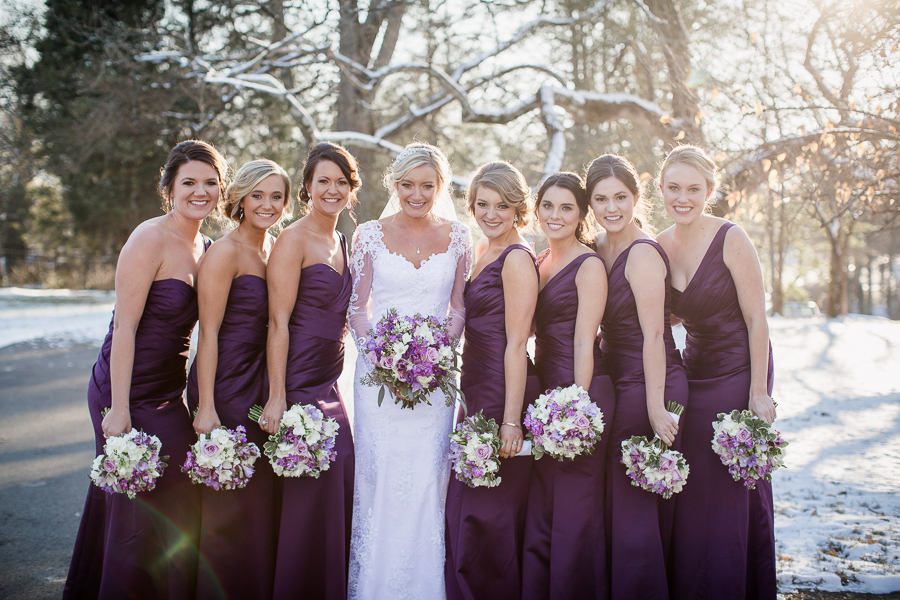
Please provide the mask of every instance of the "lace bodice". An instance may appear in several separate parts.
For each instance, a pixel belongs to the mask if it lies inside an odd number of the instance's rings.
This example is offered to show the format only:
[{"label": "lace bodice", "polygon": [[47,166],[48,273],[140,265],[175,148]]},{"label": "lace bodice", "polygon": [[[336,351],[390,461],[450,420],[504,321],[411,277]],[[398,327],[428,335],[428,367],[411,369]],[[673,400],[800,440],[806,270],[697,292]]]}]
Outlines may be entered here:
[{"label": "lace bodice", "polygon": [[392,307],[402,314],[411,315],[417,313],[451,319],[451,335],[457,337],[461,335],[464,324],[464,288],[471,261],[471,246],[469,230],[462,223],[455,221],[451,224],[450,242],[446,252],[433,254],[424,260],[418,268],[404,257],[389,250],[384,243],[382,225],[377,221],[370,221],[358,227],[354,236],[350,262],[353,278],[353,288],[348,312],[349,324],[362,354],[367,341],[366,332]]}]

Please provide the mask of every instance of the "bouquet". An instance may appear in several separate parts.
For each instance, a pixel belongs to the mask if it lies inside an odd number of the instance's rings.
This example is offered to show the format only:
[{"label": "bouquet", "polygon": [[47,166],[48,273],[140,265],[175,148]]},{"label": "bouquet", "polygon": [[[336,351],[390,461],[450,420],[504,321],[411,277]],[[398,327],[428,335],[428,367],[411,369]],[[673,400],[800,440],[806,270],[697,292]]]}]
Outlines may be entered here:
[{"label": "bouquet", "polygon": [[[626,467],[626,472],[633,486],[662,495],[665,500],[682,490],[689,474],[689,466],[681,453],[668,447],[656,436],[649,442],[645,436],[634,436],[622,442],[622,462]],[[678,423],[684,407],[674,402],[669,402],[665,408]]]},{"label": "bouquet", "polygon": [[533,442],[532,453],[536,460],[541,458],[545,453],[561,461],[565,458],[573,459],[579,454],[591,454],[604,429],[603,414],[591,400],[587,392],[579,386],[574,384],[565,388],[561,387],[545,392],[527,409],[524,424],[528,432],[525,436]]},{"label": "bouquet", "polygon": [[496,475],[500,465],[499,453],[501,446],[498,425],[494,419],[486,420],[482,410],[475,414],[466,418],[456,425],[455,429],[449,436],[451,440],[449,457],[458,480],[473,488],[481,486],[486,487],[495,487],[501,483],[501,478]]},{"label": "bouquet", "polygon": [[260,455],[259,448],[253,443],[246,440],[246,429],[239,425],[234,431],[221,426],[209,433],[201,434],[199,439],[191,448],[181,469],[188,474],[194,483],[204,484],[216,490],[224,489],[228,490],[245,487],[254,472],[254,463]]},{"label": "bouquet", "polygon": [[412,409],[420,403],[430,404],[427,397],[430,392],[439,389],[443,392],[448,406],[452,406],[455,400],[459,399],[465,409],[463,394],[454,384],[453,371],[460,371],[456,366],[455,340],[451,340],[448,330],[448,320],[441,322],[433,316],[424,317],[418,313],[413,316],[399,316],[396,309],[390,309],[367,334],[370,339],[365,348],[367,360],[373,368],[360,380],[363,385],[382,386],[378,396],[378,405],[382,404],[386,388],[402,408]]},{"label": "bouquet", "polygon": [[[316,406],[295,404],[283,414],[278,431],[264,444],[264,452],[277,475],[288,477],[306,476],[316,478],[329,469],[331,463],[336,459],[335,442],[339,426],[334,418],[326,418]],[[250,410],[249,417],[258,423],[263,411],[262,407],[255,405]]]},{"label": "bouquet", "polygon": [[771,473],[784,465],[785,448],[788,444],[773,427],[747,410],[739,411],[735,410],[730,413],[721,413],[717,415],[717,421],[712,423],[714,434],[712,441],[712,448],[730,472],[735,481],[743,480],[744,486],[754,490],[759,479],[771,481]]},{"label": "bouquet", "polygon": [[[125,493],[130,499],[134,499],[137,493],[154,490],[157,480],[162,474],[167,465],[168,456],[160,456],[161,443],[158,437],[149,435],[134,427],[130,432],[108,438],[104,444],[103,453],[94,459],[89,476],[93,484],[109,493]],[[109,408],[102,412],[104,416]]]}]

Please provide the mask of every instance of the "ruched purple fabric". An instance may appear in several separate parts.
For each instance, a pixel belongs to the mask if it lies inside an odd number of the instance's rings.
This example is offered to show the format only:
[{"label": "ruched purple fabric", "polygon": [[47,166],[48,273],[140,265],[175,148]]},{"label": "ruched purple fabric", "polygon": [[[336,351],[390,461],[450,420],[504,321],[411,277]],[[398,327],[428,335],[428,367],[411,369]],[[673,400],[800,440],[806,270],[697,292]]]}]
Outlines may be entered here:
[{"label": "ruched purple fabric", "polygon": [[[193,599],[196,580],[200,490],[178,469],[195,437],[190,414],[183,401],[190,335],[197,318],[196,292],[188,283],[177,279],[162,279],[151,284],[136,335],[130,395],[130,413],[132,426],[160,438],[162,455],[169,455],[168,465],[153,491],[139,494],[133,501],[123,494],[109,494],[92,485],[88,493],[64,592],[63,598],[152,598]],[[110,362],[113,327],[112,321],[93,372],[88,391],[88,405],[94,428],[97,454],[102,453],[104,442],[101,411],[111,405]]]},{"label": "ruched purple fabric", "polygon": [[[666,265],[664,317],[664,340],[666,355],[666,377],[665,400],[687,405],[688,395],[687,383],[680,356],[673,339],[670,326],[670,279],[668,259],[660,246],[653,240],[637,239],[617,257],[609,272],[609,292],[601,329],[601,350],[615,385],[616,413],[611,427],[608,487],[612,498],[608,517],[611,524],[611,579],[612,599],[668,599],[666,568],[669,552],[674,501],[632,486],[621,460],[621,442],[637,434],[652,439],[654,433],[648,416],[643,361],[643,337],[634,296],[624,272],[630,251],[639,243],[649,244],[659,252]],[[681,429],[672,447],[678,449]],[[690,476],[686,485],[691,486]]]},{"label": "ruched purple fabric", "polygon": [[[196,598],[270,598],[273,588],[277,518],[274,493],[275,476],[266,457],[262,454],[255,464],[255,472],[245,488],[221,492],[202,485],[200,556]],[[240,425],[245,427],[248,439],[262,449],[269,436],[247,417],[250,406],[264,404],[268,397],[266,374],[266,351],[268,316],[267,287],[266,280],[250,273],[233,279],[218,336],[218,360],[213,391],[216,411],[223,426],[233,429]],[[199,405],[196,359],[189,373],[187,389],[188,406],[192,411]]]},{"label": "ruched purple fabric", "polygon": [[[615,420],[615,395],[612,382],[606,373],[599,349],[594,347],[594,370],[588,393],[603,413],[606,428],[592,454],[561,462],[547,455],[534,462],[527,510],[523,572],[523,598],[538,600],[556,599],[563,600],[609,598],[609,584],[605,489],[607,454],[610,448],[609,424]],[[587,253],[577,257],[559,271],[539,293],[536,310],[536,353],[535,364],[544,390],[574,384],[574,335],[579,302],[575,277],[586,260],[603,260],[597,254]]]},{"label": "ruched purple fabric", "polygon": [[288,407],[298,404],[311,404],[318,407],[326,417],[334,417],[340,426],[336,441],[337,460],[317,479],[306,477],[284,478],[275,579],[274,598],[294,599],[298,597],[324,599],[346,599],[354,477],[354,450],[349,421],[337,383],[344,364],[344,336],[347,310],[351,293],[351,280],[345,241],[341,235],[344,267],[342,274],[322,262],[302,269],[296,302],[289,324],[290,337],[286,371],[286,395]]},{"label": "ruched purple fabric", "polygon": [[[521,593],[522,552],[526,506],[533,459],[527,455],[502,460],[499,475],[502,480],[499,486],[492,488],[469,488],[451,475],[446,505],[447,531],[446,538],[447,554],[445,579],[448,599],[520,599]],[[528,253],[534,259],[531,249],[516,243],[507,247],[495,261],[485,267],[477,277],[467,283],[465,293],[466,320],[461,383],[469,415],[482,411],[487,419],[495,419],[498,425],[503,422],[505,402],[505,370],[504,361],[507,343],[502,269],[509,252],[517,249]],[[523,409],[540,394],[542,386],[529,358]]]},{"label": "ruched purple fabric", "polygon": [[[749,491],[739,482],[735,482],[711,447],[712,425],[719,413],[748,409],[750,378],[749,337],[732,276],[724,262],[723,251],[726,234],[732,223],[725,223],[718,231],[692,280],[683,292],[673,289],[673,313],[683,321],[687,334],[684,361],[690,389],[690,402],[683,417],[682,450],[691,468],[688,485],[676,498],[670,583],[674,599],[757,598],[774,599],[776,595],[773,509],[770,483],[761,482],[755,491]],[[773,364],[770,346],[768,372],[768,393],[772,391]]]}]

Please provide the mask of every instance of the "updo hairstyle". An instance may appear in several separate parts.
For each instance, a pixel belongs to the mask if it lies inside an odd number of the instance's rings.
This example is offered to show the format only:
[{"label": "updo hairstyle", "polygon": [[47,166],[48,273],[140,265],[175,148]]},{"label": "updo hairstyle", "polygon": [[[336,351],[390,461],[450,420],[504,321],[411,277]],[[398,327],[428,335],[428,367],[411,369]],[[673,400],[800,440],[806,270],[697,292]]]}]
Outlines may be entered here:
[{"label": "updo hairstyle", "polygon": [[474,216],[475,203],[479,186],[483,186],[496,192],[500,195],[503,202],[515,210],[517,218],[516,227],[522,229],[530,222],[531,200],[531,190],[521,172],[509,163],[505,161],[494,161],[486,164],[479,168],[466,190],[466,200],[468,212]]},{"label": "updo hairstyle", "polygon": [[675,147],[665,158],[659,171],[658,180],[660,186],[664,185],[664,178],[666,170],[675,163],[682,163],[694,167],[706,182],[707,192],[705,207],[707,212],[715,202],[717,186],[717,176],[718,168],[716,164],[702,148],[686,144]]},{"label": "updo hairstyle", "polygon": [[598,183],[608,178],[613,177],[622,183],[637,199],[632,219],[639,228],[652,233],[653,229],[650,223],[650,205],[644,194],[643,185],[635,167],[627,158],[618,155],[606,154],[594,159],[587,168],[586,176],[588,200],[592,197],[594,188]]},{"label": "updo hairstyle", "polygon": [[351,188],[350,203],[351,208],[356,205],[357,199],[356,193],[362,183],[356,159],[348,150],[337,144],[330,142],[321,142],[310,149],[303,171],[303,183],[298,196],[300,201],[309,204],[310,198],[308,187],[311,182],[318,164],[322,161],[329,161],[337,165],[348,182]]},{"label": "updo hairstyle", "polygon": [[591,248],[596,249],[593,237],[592,214],[584,182],[578,174],[571,172],[561,172],[546,177],[542,182],[535,199],[534,212],[537,216],[542,198],[551,187],[559,187],[565,189],[574,195],[579,212],[580,220],[576,229],[576,239],[583,244]]},{"label": "updo hairstyle", "polygon": [[172,193],[180,167],[190,161],[197,161],[206,163],[216,171],[219,183],[219,197],[224,196],[228,180],[228,165],[221,153],[212,144],[199,140],[188,140],[178,143],[170,152],[165,165],[160,171],[160,180],[158,186],[158,192],[161,198],[163,211],[167,213],[171,211],[173,207]]},{"label": "updo hairstyle", "polygon": [[412,142],[406,146],[395,159],[385,174],[382,182],[392,196],[396,195],[396,186],[402,180],[414,169],[420,166],[429,165],[436,171],[438,180],[436,198],[442,194],[449,194],[449,190],[452,179],[452,173],[449,162],[446,156],[438,147],[423,142]]},{"label": "updo hairstyle", "polygon": [[285,214],[290,214],[291,182],[289,176],[283,168],[273,161],[265,159],[257,159],[246,163],[238,170],[233,180],[228,186],[224,196],[220,198],[219,206],[220,210],[225,217],[238,224],[243,221],[244,213],[240,205],[241,201],[249,195],[263,180],[272,175],[279,175],[284,185]]}]

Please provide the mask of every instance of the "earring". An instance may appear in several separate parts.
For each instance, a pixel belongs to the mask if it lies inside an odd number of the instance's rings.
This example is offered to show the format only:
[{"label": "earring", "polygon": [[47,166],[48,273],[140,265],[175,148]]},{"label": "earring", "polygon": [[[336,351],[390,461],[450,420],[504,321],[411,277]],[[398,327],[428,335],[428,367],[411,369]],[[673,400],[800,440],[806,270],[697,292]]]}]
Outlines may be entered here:
[{"label": "earring", "polygon": [[514,225],[517,225],[519,221],[519,218],[517,213],[514,218]]}]

